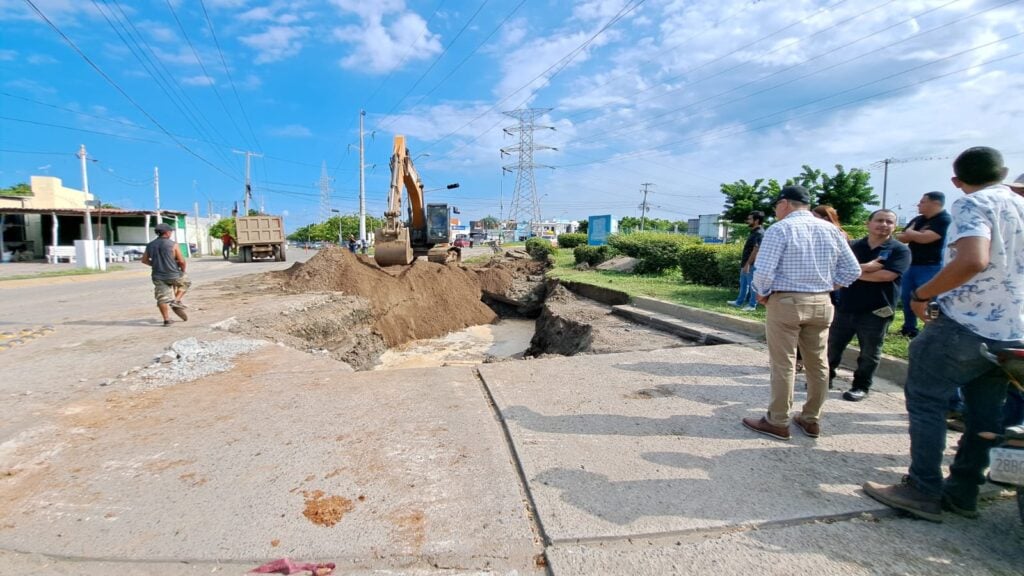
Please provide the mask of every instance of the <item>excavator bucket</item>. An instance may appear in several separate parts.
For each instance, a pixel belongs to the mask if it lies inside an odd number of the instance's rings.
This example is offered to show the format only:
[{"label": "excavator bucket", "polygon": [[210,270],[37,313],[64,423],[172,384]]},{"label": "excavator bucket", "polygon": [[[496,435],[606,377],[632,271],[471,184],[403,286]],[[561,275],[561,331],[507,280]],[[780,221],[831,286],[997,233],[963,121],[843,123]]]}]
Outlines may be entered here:
[{"label": "excavator bucket", "polygon": [[376,230],[375,237],[374,259],[379,266],[410,265],[413,260],[413,251],[410,240],[408,229],[403,227],[399,229],[395,235],[384,234],[384,230]]}]

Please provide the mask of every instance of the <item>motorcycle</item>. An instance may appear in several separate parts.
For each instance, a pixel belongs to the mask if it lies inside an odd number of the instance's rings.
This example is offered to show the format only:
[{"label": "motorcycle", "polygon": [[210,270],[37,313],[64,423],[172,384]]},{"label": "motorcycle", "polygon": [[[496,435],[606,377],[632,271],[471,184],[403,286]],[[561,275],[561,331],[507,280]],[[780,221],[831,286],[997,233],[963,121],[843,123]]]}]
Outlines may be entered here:
[{"label": "motorcycle", "polygon": [[[1021,520],[1024,524],[1024,424],[1006,428],[1002,435],[986,432],[978,433],[984,438],[1000,442],[999,446],[990,449],[990,463],[989,478],[993,483],[1007,487],[1015,487],[1018,507]],[[992,353],[983,342],[980,351],[983,356],[1004,369],[1012,385],[1024,392],[1021,382],[1024,377],[1024,349],[1005,349]]]}]

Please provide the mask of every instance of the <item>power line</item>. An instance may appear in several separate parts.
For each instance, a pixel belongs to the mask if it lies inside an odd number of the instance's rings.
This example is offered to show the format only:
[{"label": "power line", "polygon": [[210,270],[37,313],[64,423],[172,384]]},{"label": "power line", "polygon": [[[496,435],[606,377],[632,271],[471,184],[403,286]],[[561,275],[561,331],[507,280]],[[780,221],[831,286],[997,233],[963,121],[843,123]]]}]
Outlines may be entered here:
[{"label": "power line", "polygon": [[157,144],[164,144],[158,141],[134,137],[113,133],[99,131],[43,122],[0,116],[0,120],[4,120],[41,126],[57,128],[80,132],[93,134],[128,140]]},{"label": "power line", "polygon": [[39,9],[32,0],[25,0],[36,13],[42,19],[81,57],[107,82],[143,114],[166,135],[170,138],[181,148],[199,160],[232,179],[238,179],[214,164],[181,142],[147,111],[130,96],[96,64],[62,31]]},{"label": "power line", "polygon": [[262,149],[258,139],[252,127],[247,114],[240,98],[222,50],[213,27],[212,21],[209,15],[204,1],[200,0],[200,4],[210,32],[220,57],[221,62],[226,74],[238,105],[249,131],[258,150]]}]

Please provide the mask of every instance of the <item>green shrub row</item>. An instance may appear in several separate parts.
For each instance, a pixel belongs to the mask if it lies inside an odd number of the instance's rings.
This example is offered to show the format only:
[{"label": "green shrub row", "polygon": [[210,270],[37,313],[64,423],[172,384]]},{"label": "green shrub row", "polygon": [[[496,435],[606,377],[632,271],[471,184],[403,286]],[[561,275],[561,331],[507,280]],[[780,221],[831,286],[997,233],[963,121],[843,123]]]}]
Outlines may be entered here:
[{"label": "green shrub row", "polygon": [[740,264],[740,258],[742,254],[742,245],[736,244],[701,244],[688,245],[683,251],[680,260],[680,269],[684,279],[693,283],[713,286],[738,287]]},{"label": "green shrub row", "polygon": [[630,234],[616,234],[609,237],[608,243],[618,252],[640,260],[634,271],[639,274],[660,274],[679,266],[683,249],[688,246],[698,244],[702,241],[698,238],[690,235],[650,232],[642,232]]},{"label": "green shrub row", "polygon": [[576,264],[586,263],[590,266],[593,267],[617,255],[616,249],[608,245],[595,246],[581,245],[575,248],[573,252]]},{"label": "green shrub row", "polygon": [[573,248],[586,245],[588,240],[588,235],[585,233],[567,233],[558,235],[557,242],[559,248]]},{"label": "green shrub row", "polygon": [[556,252],[557,250],[548,240],[536,237],[531,237],[525,243],[525,249],[534,260],[546,260],[548,256]]}]

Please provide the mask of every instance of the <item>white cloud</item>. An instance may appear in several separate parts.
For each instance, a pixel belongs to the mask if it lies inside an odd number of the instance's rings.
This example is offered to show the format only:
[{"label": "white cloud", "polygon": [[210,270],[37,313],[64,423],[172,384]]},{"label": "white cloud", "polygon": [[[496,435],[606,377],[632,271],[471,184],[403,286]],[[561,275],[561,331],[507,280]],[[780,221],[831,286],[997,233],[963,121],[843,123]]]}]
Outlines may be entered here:
[{"label": "white cloud", "polygon": [[5,49],[0,50],[0,61],[12,61],[16,59],[18,52],[13,50]]},{"label": "white cloud", "polygon": [[181,84],[187,86],[211,86],[215,84],[215,79],[206,75],[197,75],[195,76],[186,77],[181,79]]},{"label": "white cloud", "polygon": [[289,124],[289,125],[273,128],[269,130],[270,134],[281,137],[298,138],[307,138],[312,137],[313,133],[309,128],[298,124]]},{"label": "white cloud", "polygon": [[59,61],[55,58],[49,55],[43,54],[33,54],[27,57],[28,64],[37,65],[41,65],[58,63]]},{"label": "white cloud", "polygon": [[280,61],[295,55],[301,51],[303,45],[302,41],[308,34],[310,28],[303,26],[275,26],[268,27],[264,32],[241,37],[240,40],[245,44],[258,52],[255,62],[259,64]]},{"label": "white cloud", "polygon": [[3,84],[5,87],[29,94],[55,94],[59,91],[48,85],[43,84],[32,79],[25,78],[21,78],[8,81]]},{"label": "white cloud", "polygon": [[439,35],[433,34],[427,29],[426,21],[416,13],[406,11],[403,0],[387,0],[377,3],[365,3],[358,0],[332,0],[342,11],[358,15],[362,20],[361,24],[338,27],[333,30],[333,37],[340,42],[353,45],[352,52],[340,60],[341,67],[348,69],[376,73],[383,73],[393,70],[403,63],[428,59],[441,52],[442,48]]}]

